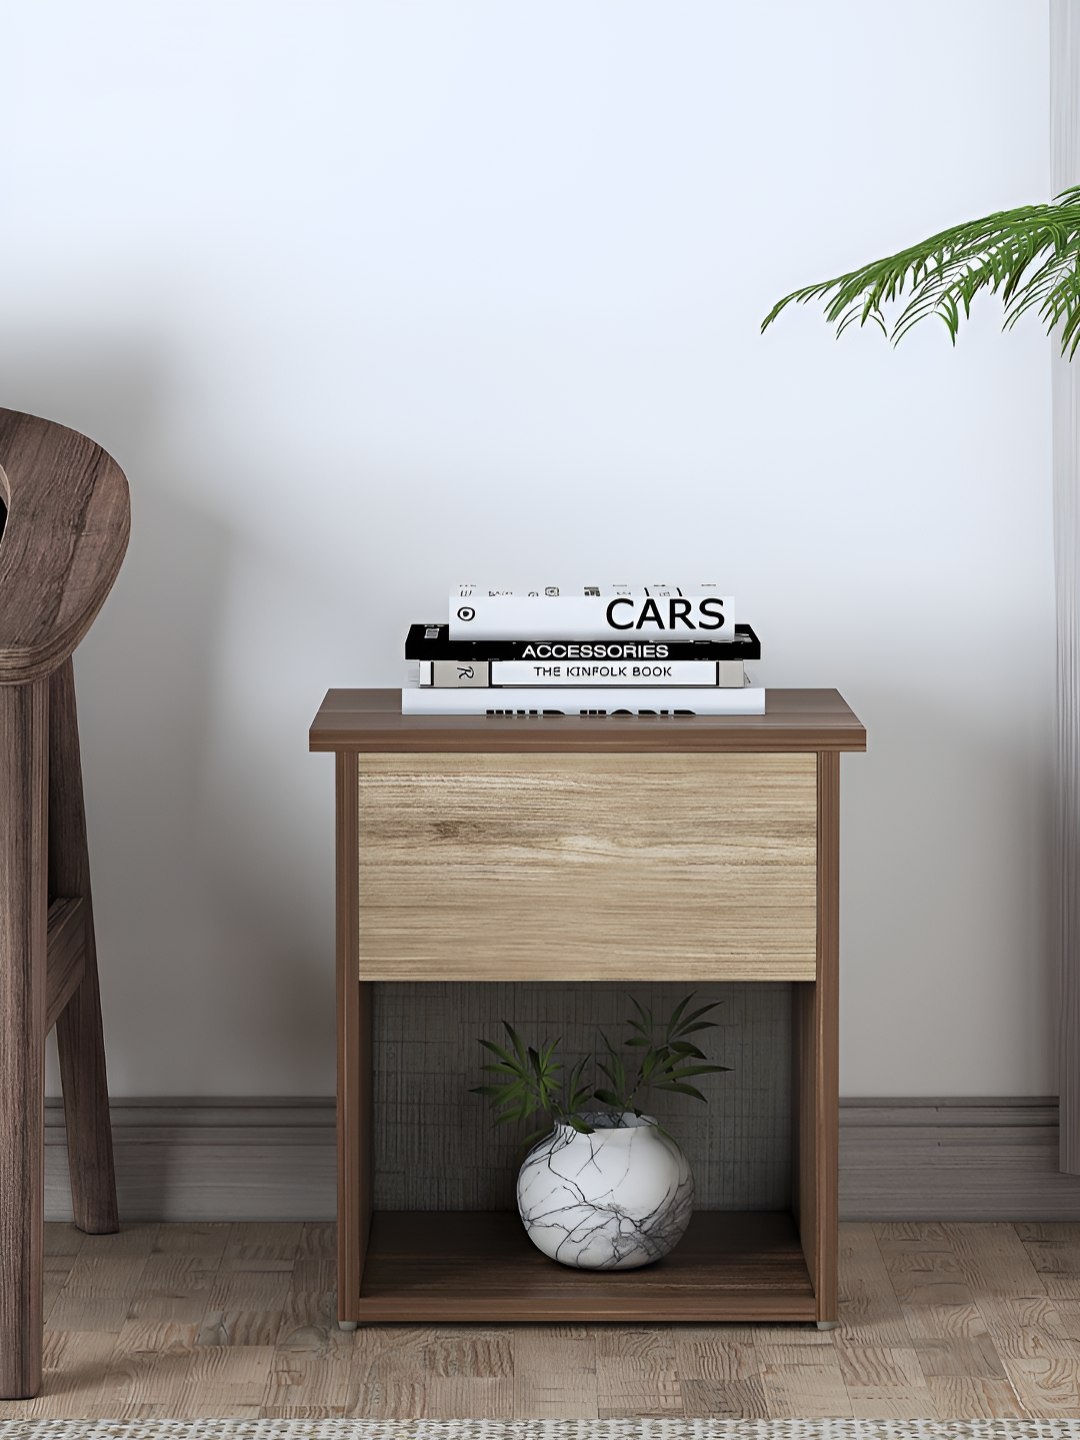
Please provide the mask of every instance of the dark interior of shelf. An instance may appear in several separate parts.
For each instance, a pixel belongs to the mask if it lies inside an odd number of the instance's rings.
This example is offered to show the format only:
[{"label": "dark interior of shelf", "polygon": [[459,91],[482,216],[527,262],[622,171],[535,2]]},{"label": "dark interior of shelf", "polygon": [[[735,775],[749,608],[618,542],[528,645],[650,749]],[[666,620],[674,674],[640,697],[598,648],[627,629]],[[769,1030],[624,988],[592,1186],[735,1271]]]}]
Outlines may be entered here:
[{"label": "dark interior of shelf", "polygon": [[537,1319],[654,1320],[764,1319],[806,1321],[816,1317],[813,1289],[793,1217],[785,1212],[697,1211],[683,1240],[665,1260],[639,1270],[598,1272],[577,1270],[551,1261],[531,1244],[516,1213],[468,1211],[441,1212],[387,1211],[374,1214],[361,1286],[361,1320],[533,1320]]},{"label": "dark interior of shelf", "polygon": [[[489,1106],[470,1089],[482,1081],[480,1037],[500,1036],[504,1015],[520,1030],[549,1040],[559,1036],[559,1056],[568,1066],[593,1052],[600,1032],[624,1038],[629,991],[656,1014],[670,1014],[692,986],[681,981],[593,982],[508,981],[377,982],[372,990],[373,1121],[370,1140],[374,1208],[378,1211],[513,1211],[524,1126],[493,1127]],[[795,996],[792,982],[712,982],[700,999],[719,1002],[705,1048],[713,1060],[734,1067],[729,1072],[695,1078],[708,1104],[677,1094],[650,1090],[648,1108],[678,1141],[694,1175],[696,1209],[757,1212],[790,1209],[795,1188],[792,1041]]]}]

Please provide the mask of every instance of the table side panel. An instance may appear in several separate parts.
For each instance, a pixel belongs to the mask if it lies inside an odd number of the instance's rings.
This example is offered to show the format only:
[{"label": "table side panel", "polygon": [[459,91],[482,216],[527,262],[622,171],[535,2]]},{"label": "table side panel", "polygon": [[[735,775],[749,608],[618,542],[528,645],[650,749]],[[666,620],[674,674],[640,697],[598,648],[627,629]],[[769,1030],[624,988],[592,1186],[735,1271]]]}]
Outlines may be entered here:
[{"label": "table side panel", "polygon": [[813,980],[816,972],[816,756],[801,754],[514,755],[455,754],[359,756],[360,974],[364,980],[652,980]]}]

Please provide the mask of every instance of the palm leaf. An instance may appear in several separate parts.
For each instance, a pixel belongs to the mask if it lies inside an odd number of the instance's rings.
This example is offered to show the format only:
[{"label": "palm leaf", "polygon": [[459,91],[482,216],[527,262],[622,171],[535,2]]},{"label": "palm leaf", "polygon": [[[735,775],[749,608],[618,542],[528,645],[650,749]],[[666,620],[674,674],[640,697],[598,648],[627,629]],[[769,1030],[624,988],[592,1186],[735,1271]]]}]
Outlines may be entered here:
[{"label": "palm leaf", "polygon": [[[761,325],[764,332],[789,305],[822,302],[826,319],[836,326],[837,337],[853,326],[876,325],[896,344],[923,320],[932,317],[943,322],[954,345],[962,321],[970,317],[972,303],[982,292],[999,296],[1004,308],[1003,328],[1012,328],[1021,316],[1033,310],[1048,333],[1057,335],[1062,353],[1071,359],[1080,344],[1080,185],[1064,190],[1052,203],[1017,207],[953,226],[899,252],[836,277],[794,291],[775,304]],[[891,324],[886,315],[896,306]]]}]

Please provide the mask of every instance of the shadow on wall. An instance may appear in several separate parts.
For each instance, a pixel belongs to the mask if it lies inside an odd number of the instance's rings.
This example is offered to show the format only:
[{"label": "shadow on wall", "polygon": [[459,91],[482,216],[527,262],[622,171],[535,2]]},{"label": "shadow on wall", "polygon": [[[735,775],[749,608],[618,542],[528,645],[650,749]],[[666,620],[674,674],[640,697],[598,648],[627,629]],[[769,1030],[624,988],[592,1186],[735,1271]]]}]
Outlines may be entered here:
[{"label": "shadow on wall", "polygon": [[[945,1096],[995,1093],[992,1077],[979,1088],[918,1088],[920,1075],[952,1065],[958,1075],[988,1072],[1006,1054],[1015,1076],[1002,1095],[1046,1095],[1054,1090],[1052,1059],[1056,1046],[1058,968],[1054,947],[1054,886],[1051,861],[1055,793],[1048,716],[1020,733],[1009,707],[988,703],[974,719],[943,686],[887,684],[860,677],[849,660],[851,679],[838,685],[868,727],[868,753],[842,764],[841,1094],[860,1094],[845,1078],[845,1067],[884,1073],[881,1095]],[[889,1025],[906,1038],[889,1075],[881,1059],[881,1033],[856,1017],[889,1016]],[[917,675],[918,655],[898,661],[898,675]],[[908,955],[934,979],[913,984]],[[970,960],[983,968],[979,983],[973,986]]]},{"label": "shadow on wall", "polygon": [[[268,1088],[264,1079],[245,1077],[251,1058],[297,1042],[302,1053],[326,1056],[328,1091],[333,1041],[332,868],[322,856],[304,865],[303,843],[268,781],[282,745],[266,735],[257,703],[239,728],[227,646],[236,567],[251,564],[250,545],[202,504],[214,458],[208,455],[199,486],[189,485],[183,457],[199,449],[188,434],[174,444],[160,398],[175,391],[168,367],[134,338],[103,347],[70,337],[7,336],[0,365],[0,395],[6,405],[57,420],[95,438],[123,465],[131,486],[132,540],[110,602],[75,657],[111,1088],[116,1095],[248,1093]],[[289,717],[285,741],[306,764],[305,727]],[[308,720],[322,695],[301,693],[292,703]],[[326,944],[312,943],[310,914],[325,914]],[[272,651],[274,636],[253,637],[252,650]],[[55,1060],[50,1054],[50,1093],[59,1092]],[[281,577],[306,592],[311,577]],[[329,812],[333,782],[327,774],[322,791]],[[302,1089],[290,1075],[281,1088]]]}]

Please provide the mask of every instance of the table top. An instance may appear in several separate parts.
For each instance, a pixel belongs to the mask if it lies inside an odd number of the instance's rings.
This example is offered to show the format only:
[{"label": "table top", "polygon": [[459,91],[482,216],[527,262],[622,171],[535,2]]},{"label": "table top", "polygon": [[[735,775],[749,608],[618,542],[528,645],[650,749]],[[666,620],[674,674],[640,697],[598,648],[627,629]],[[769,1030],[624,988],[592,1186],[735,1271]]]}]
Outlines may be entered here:
[{"label": "table top", "polygon": [[428,753],[472,752],[529,753],[575,752],[582,753],[802,752],[866,750],[866,732],[861,722],[836,689],[767,689],[764,715],[658,717],[633,715],[596,717],[564,716],[527,717],[402,715],[399,689],[329,689],[309,732],[309,749],[314,752]]}]

